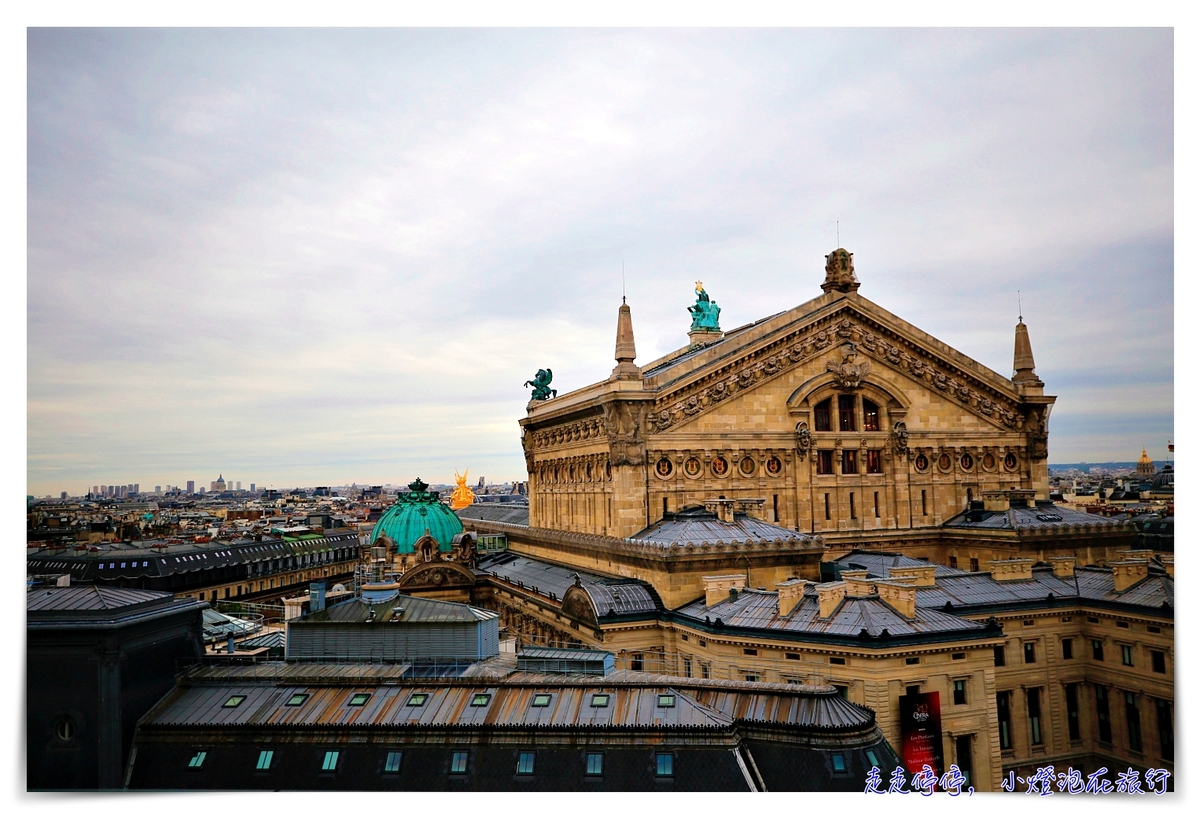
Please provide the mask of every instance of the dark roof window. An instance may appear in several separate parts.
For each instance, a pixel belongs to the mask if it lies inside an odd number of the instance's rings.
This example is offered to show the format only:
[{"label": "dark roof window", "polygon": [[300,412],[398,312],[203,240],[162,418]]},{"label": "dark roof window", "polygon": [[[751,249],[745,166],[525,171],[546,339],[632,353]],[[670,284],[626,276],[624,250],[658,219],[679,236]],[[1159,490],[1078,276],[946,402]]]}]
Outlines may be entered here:
[{"label": "dark roof window", "polygon": [[228,698],[222,706],[225,708],[237,708],[247,697],[244,695],[233,695]]},{"label": "dark roof window", "polygon": [[290,707],[294,707],[302,705],[308,699],[310,694],[304,693],[298,693],[293,695],[286,701],[286,706]]},{"label": "dark roof window", "polygon": [[365,705],[372,695],[369,693],[356,693],[352,695],[347,703],[348,706],[361,706]]},{"label": "dark roof window", "polygon": [[428,694],[424,693],[412,693],[406,702],[406,706],[415,707],[419,707],[424,705],[428,698]]},{"label": "dark roof window", "polygon": [[609,706],[610,697],[609,694],[598,693],[592,695],[591,702],[591,707],[601,708]]}]

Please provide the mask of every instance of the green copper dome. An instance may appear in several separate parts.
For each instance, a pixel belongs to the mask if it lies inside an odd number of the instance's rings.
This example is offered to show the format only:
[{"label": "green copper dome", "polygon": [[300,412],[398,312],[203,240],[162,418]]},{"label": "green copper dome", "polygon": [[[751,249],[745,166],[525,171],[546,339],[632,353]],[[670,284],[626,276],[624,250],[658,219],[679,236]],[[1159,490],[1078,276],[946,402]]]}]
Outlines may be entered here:
[{"label": "green copper dome", "polygon": [[453,551],[453,538],[464,530],[457,516],[446,506],[440,502],[440,495],[436,492],[427,491],[428,485],[418,478],[409,485],[410,493],[399,495],[396,502],[384,512],[373,529],[371,537],[372,544],[385,536],[399,554],[411,554],[415,552],[414,545],[427,531],[438,543],[440,552]]}]

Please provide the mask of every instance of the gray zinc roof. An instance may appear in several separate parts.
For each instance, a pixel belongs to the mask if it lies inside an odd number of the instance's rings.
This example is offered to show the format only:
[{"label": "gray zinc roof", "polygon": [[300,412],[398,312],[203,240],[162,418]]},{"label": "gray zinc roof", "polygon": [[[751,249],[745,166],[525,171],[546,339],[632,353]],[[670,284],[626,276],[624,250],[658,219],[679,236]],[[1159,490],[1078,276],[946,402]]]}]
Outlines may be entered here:
[{"label": "gray zinc roof", "polygon": [[173,600],[173,594],[168,592],[89,586],[68,586],[31,591],[27,593],[27,612],[60,612],[107,611],[152,603],[161,603]]},{"label": "gray zinc roof", "polygon": [[910,620],[902,616],[876,596],[862,597],[847,597],[829,620],[819,618],[819,604],[815,592],[809,592],[787,617],[777,616],[777,593],[749,590],[739,593],[736,600],[727,599],[707,607],[702,599],[678,609],[677,614],[714,623],[719,619],[725,628],[748,628],[774,630],[800,634],[819,634],[847,637],[861,636],[864,630],[870,637],[879,637],[884,630],[894,637],[986,629],[984,625],[941,611],[918,608],[916,616]]},{"label": "gray zinc roof", "polygon": [[479,562],[479,569],[501,580],[529,590],[537,589],[537,593],[561,600],[578,575],[580,583],[591,599],[600,617],[653,612],[662,608],[659,599],[648,584],[630,578],[609,577],[526,557],[511,551],[483,557]]},{"label": "gray zinc roof", "polygon": [[669,544],[674,542],[683,543],[699,543],[706,542],[719,543],[757,541],[812,542],[812,537],[739,513],[735,513],[733,522],[722,522],[716,514],[702,509],[691,509],[667,514],[663,518],[630,538],[636,541],[646,541]]},{"label": "gray zinc roof", "polygon": [[431,622],[478,622],[497,618],[500,614],[461,603],[404,595],[399,595],[390,600],[371,604],[355,597],[330,606],[322,611],[308,614],[298,620],[292,620],[293,624],[316,625],[323,623],[338,623],[367,622],[374,610],[374,622],[424,623]]},{"label": "gray zinc roof", "polygon": [[965,510],[944,523],[942,527],[995,530],[1044,529],[1069,529],[1090,526],[1116,529],[1129,525],[1128,519],[1106,517],[1079,511],[1068,507],[1046,503],[1040,503],[1032,507],[1019,506],[1000,511],[988,511],[977,509]]},{"label": "gray zinc roof", "polygon": [[459,510],[455,512],[461,520],[471,520],[483,522],[497,522],[527,526],[529,522],[529,504],[487,503],[477,503]]}]

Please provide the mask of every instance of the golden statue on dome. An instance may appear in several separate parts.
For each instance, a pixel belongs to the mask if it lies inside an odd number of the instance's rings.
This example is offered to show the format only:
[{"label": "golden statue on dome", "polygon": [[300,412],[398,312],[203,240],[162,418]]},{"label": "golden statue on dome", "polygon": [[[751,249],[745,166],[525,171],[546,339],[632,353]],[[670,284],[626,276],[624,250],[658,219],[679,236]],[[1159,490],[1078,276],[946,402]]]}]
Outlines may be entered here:
[{"label": "golden statue on dome", "polygon": [[475,497],[474,492],[466,484],[469,469],[460,476],[457,472],[455,472],[457,484],[451,495],[450,509],[457,510],[472,505]]}]

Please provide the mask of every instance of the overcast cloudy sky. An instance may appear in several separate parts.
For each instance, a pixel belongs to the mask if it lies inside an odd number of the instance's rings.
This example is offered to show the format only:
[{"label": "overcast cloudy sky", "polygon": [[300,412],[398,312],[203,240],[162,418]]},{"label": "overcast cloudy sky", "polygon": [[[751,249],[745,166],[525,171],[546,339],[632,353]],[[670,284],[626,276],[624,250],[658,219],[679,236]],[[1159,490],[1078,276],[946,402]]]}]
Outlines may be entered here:
[{"label": "overcast cloudy sky", "polygon": [[640,363],[685,344],[693,281],[703,279],[729,329],[816,296],[838,222],[867,297],[1004,375],[1010,375],[1019,288],[1041,378],[1058,400],[1051,422],[1051,462],[1137,458],[1143,445],[1160,461],[1173,431],[1173,42],[1170,30],[56,30],[31,30],[28,42],[28,491],[37,494],[135,482],[147,487],[226,478],[275,486],[451,480],[456,468],[496,480],[525,479],[517,424],[529,392],[520,385],[540,367],[552,367],[560,393],[605,378],[611,367],[623,259]]}]

